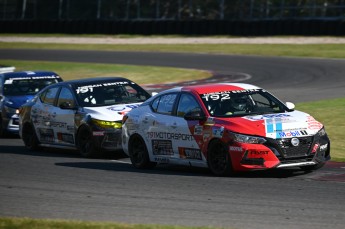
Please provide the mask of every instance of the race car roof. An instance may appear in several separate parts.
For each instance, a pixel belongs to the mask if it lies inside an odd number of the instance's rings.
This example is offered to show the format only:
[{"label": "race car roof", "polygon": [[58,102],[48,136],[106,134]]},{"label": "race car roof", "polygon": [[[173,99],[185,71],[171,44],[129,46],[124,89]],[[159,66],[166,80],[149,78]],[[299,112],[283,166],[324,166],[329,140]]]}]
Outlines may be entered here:
[{"label": "race car roof", "polygon": [[77,84],[83,84],[92,83],[108,81],[121,81],[132,82],[131,80],[121,77],[95,77],[93,78],[89,78],[77,79],[65,81],[64,83]]},{"label": "race car roof", "polygon": [[251,90],[249,89],[262,89],[254,85],[242,83],[217,83],[215,84],[196,85],[190,86],[186,86],[181,88],[182,91],[194,91],[199,94],[203,94],[215,92],[228,91]]},{"label": "race car roof", "polygon": [[54,72],[50,71],[23,71],[19,72],[9,72],[1,74],[0,75],[4,77],[4,79],[15,78],[21,78],[38,77],[45,77],[49,76],[49,77],[53,76],[57,78],[60,78],[58,74]]}]

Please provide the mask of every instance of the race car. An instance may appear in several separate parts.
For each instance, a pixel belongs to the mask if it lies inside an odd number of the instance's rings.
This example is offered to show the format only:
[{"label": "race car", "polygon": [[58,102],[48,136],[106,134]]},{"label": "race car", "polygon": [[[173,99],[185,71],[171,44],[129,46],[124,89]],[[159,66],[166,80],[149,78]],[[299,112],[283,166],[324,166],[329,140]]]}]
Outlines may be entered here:
[{"label": "race car", "polygon": [[25,71],[21,72],[8,72],[0,74],[0,137],[4,136],[9,133],[14,134],[18,134],[19,128],[19,119],[18,117],[19,107],[34,97],[35,94],[48,85],[56,83],[62,81],[61,77],[54,72],[42,71]]},{"label": "race car", "polygon": [[70,149],[78,149],[82,157],[99,157],[103,151],[116,151],[121,149],[121,136],[122,116],[132,109],[137,107],[144,101],[152,96],[138,85],[130,80],[119,77],[97,77],[94,78],[66,81],[49,86],[37,94],[34,99],[21,107],[19,116],[20,118],[20,135],[27,149],[34,150],[42,146],[63,148]]},{"label": "race car", "polygon": [[8,66],[0,65],[0,75],[1,73],[14,72],[15,71],[15,67],[13,66]]},{"label": "race car", "polygon": [[262,170],[292,167],[298,167],[304,170],[314,170],[323,166],[330,157],[330,142],[323,125],[308,114],[294,109],[295,105],[290,102],[284,103],[267,91],[254,85],[238,83],[213,84],[178,87],[160,92],[135,109],[126,114],[123,119],[122,140],[123,149],[130,158],[132,164],[138,168],[152,168],[158,164],[174,164],[209,168],[212,173],[218,176],[227,176],[239,171]]}]

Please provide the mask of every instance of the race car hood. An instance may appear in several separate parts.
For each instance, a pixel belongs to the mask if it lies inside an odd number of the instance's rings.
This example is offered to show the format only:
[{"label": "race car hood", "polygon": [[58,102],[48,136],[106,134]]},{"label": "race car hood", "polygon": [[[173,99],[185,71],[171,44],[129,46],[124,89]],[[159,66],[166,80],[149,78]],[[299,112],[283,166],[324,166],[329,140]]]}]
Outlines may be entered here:
[{"label": "race car hood", "polygon": [[6,105],[13,108],[17,109],[25,103],[31,100],[34,96],[35,95],[22,95],[20,96],[6,96],[5,102],[5,106]]},{"label": "race car hood", "polygon": [[231,131],[235,132],[249,135],[253,135],[272,138],[276,139],[308,136],[315,135],[323,126],[320,122],[316,121],[313,117],[306,113],[298,111],[293,111],[293,112],[273,114],[269,114],[249,116],[235,118],[223,119],[224,123],[224,127]]},{"label": "race car hood", "polygon": [[93,118],[95,119],[109,121],[121,121],[124,115],[128,112],[134,108],[138,107],[141,103],[135,103],[131,104],[127,104],[115,105],[100,107],[85,107],[84,110],[87,113]]}]

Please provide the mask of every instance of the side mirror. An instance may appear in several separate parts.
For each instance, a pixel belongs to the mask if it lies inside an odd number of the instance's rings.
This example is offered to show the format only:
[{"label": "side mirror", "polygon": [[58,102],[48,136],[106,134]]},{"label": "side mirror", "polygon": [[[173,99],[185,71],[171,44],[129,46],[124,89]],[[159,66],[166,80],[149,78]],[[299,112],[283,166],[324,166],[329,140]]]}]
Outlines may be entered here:
[{"label": "side mirror", "polygon": [[75,109],[75,108],[74,105],[73,107],[71,103],[67,102],[63,102],[58,106],[62,109]]},{"label": "side mirror", "polygon": [[199,111],[191,111],[185,114],[184,117],[185,120],[196,120],[205,121],[206,119],[206,117],[203,112],[198,110]]},{"label": "side mirror", "polygon": [[291,102],[286,102],[286,105],[289,110],[294,110],[295,108],[295,104]]}]

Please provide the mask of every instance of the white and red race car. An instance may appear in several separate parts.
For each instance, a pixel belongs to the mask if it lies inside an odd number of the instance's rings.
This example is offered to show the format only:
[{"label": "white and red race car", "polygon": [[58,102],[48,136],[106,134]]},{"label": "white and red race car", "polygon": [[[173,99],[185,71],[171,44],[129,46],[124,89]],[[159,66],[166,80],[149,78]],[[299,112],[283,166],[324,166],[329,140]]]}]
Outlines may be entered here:
[{"label": "white and red race car", "polygon": [[133,165],[138,168],[152,168],[158,163],[166,163],[202,167],[208,167],[215,175],[222,176],[238,171],[294,167],[299,167],[304,170],[314,170],[323,166],[325,162],[330,159],[330,142],[323,125],[308,114],[294,109],[295,105],[289,102],[284,104],[266,90],[252,85],[236,83],[224,83],[181,87],[170,89],[159,93],[125,115],[123,119],[122,140],[122,146],[125,152],[130,158]]}]

